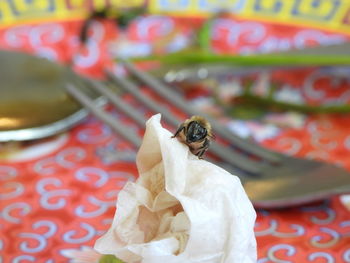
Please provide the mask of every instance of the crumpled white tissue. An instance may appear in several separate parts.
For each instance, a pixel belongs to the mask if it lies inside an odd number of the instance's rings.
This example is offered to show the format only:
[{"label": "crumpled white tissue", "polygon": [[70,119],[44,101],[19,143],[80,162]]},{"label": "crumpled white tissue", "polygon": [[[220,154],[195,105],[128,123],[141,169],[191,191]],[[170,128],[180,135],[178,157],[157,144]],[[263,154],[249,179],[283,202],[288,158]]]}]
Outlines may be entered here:
[{"label": "crumpled white tissue", "polygon": [[111,227],[106,234],[97,240],[94,248],[101,254],[112,254],[128,263],[246,263],[257,262],[256,242],[253,229],[256,217],[256,213],[243,188],[238,178],[212,163],[199,159],[191,153],[186,145],[181,143],[175,138],[171,138],[172,134],[160,125],[160,113],[152,117],[147,121],[145,135],[136,159],[140,178],[134,183],[128,182],[119,194],[116,213]]}]

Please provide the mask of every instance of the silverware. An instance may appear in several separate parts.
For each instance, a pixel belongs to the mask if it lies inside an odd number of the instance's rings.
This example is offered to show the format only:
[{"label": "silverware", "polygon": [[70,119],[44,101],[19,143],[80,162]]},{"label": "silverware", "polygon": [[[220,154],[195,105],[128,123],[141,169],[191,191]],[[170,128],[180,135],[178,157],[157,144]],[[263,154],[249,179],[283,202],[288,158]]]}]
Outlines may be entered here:
[{"label": "silverware", "polygon": [[[83,107],[69,96],[64,88],[65,85],[80,77],[76,75],[69,69],[46,59],[23,53],[8,51],[0,51],[0,142],[32,140],[50,136],[66,130],[84,119],[88,113]],[[90,90],[85,90],[98,104],[103,103],[98,94]]]},{"label": "silverware", "polygon": [[[350,192],[350,174],[342,168],[326,163],[286,156],[266,149],[240,138],[229,131],[216,120],[193,108],[179,95],[153,76],[137,69],[134,65],[127,61],[122,61],[125,67],[132,76],[162,97],[165,103],[172,104],[183,111],[189,116],[194,115],[202,115],[210,121],[216,135],[228,141],[228,145],[215,143],[210,147],[209,152],[221,160],[215,162],[240,178],[248,195],[256,207],[267,208],[278,208],[302,204],[323,199],[335,194]],[[142,114],[127,104],[110,90],[94,80],[84,80],[86,81],[73,84],[67,84],[66,88],[69,93],[99,118],[108,124],[119,134],[139,148],[140,138],[134,131],[117,124],[109,114],[96,107],[82,89],[88,87],[102,94],[115,105],[117,109],[130,117],[140,126],[144,126],[145,118]],[[149,97],[140,93],[137,84],[127,79],[116,76],[109,72],[106,72],[110,80],[117,87],[125,92],[132,94],[138,101],[156,113],[160,111],[164,120],[176,128],[183,120],[179,119],[164,107],[155,102]]]}]

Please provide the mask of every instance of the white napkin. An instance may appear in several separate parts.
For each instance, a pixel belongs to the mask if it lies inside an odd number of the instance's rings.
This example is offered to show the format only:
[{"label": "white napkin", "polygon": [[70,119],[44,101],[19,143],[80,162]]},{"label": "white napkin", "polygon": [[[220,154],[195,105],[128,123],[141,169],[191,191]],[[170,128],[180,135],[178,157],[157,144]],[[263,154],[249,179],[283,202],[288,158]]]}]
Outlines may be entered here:
[{"label": "white napkin", "polygon": [[146,124],[146,130],[141,147],[137,156],[137,165],[139,173],[139,179],[134,183],[128,182],[119,194],[116,213],[111,227],[106,234],[96,241],[94,249],[103,254],[112,254],[128,263],[228,263],[247,263],[256,262],[256,242],[253,229],[256,218],[256,214],[238,178],[219,167],[204,160],[200,160],[190,152],[188,147],[180,142],[175,138],[171,138],[172,134],[160,125],[160,113],[150,118]]}]

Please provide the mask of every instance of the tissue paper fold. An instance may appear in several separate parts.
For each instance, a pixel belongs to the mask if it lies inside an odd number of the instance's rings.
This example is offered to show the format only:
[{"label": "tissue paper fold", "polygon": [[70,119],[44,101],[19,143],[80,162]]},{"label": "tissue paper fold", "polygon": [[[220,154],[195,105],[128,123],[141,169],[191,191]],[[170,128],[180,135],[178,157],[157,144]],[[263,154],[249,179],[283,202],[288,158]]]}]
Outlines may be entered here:
[{"label": "tissue paper fold", "polygon": [[128,263],[247,263],[256,262],[256,242],[253,229],[256,218],[256,214],[238,178],[215,165],[204,160],[199,159],[191,153],[186,145],[181,143],[175,138],[171,138],[172,134],[161,126],[159,113],[148,120],[143,141],[137,156],[137,166],[139,173],[139,179],[134,183],[128,182],[119,194],[116,213],[111,228],[95,244],[95,249],[102,254],[112,254]]}]

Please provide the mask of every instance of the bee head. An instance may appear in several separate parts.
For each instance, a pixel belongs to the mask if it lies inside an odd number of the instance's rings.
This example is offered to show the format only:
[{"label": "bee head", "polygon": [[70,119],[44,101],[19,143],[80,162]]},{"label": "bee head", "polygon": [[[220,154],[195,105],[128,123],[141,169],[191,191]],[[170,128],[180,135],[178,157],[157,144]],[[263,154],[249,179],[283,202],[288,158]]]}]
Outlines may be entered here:
[{"label": "bee head", "polygon": [[196,142],[201,140],[207,136],[207,131],[199,122],[195,121],[192,121],[187,125],[186,142],[189,143]]}]

